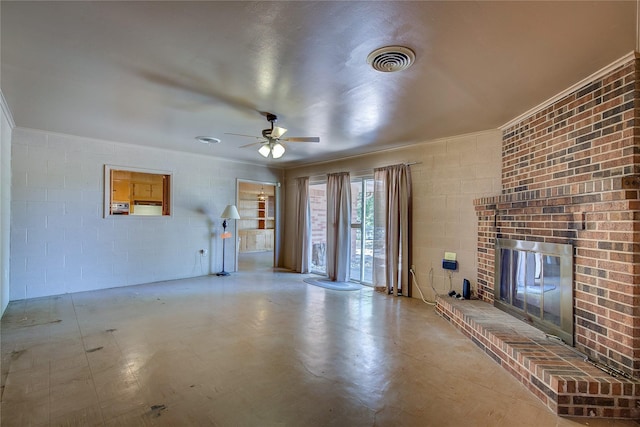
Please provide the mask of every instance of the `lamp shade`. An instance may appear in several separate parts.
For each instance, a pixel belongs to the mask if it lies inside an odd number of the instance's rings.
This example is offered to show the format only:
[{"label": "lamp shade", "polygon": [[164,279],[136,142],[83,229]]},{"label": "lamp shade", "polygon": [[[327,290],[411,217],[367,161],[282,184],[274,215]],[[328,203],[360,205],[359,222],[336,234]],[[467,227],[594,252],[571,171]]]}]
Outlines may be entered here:
[{"label": "lamp shade", "polygon": [[285,150],[284,146],[279,143],[275,143],[272,147],[272,155],[274,159],[278,159],[279,158],[284,154]]},{"label": "lamp shade", "polygon": [[265,144],[261,146],[258,151],[263,157],[268,157],[271,151],[269,144]]},{"label": "lamp shade", "polygon": [[227,205],[220,217],[220,218],[227,219],[240,219],[240,216],[237,209],[235,205]]}]

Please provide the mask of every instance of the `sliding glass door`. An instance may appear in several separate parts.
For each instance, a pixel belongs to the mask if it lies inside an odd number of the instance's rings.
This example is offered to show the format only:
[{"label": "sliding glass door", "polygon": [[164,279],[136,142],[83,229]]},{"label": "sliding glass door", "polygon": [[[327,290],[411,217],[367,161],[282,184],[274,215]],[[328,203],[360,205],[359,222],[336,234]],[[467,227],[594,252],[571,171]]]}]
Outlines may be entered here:
[{"label": "sliding glass door", "polygon": [[314,273],[326,275],[326,253],[327,231],[327,204],[326,183],[310,183],[309,188],[309,193],[311,216],[311,260],[310,271]]},{"label": "sliding glass door", "polygon": [[356,178],[351,181],[352,204],[351,209],[351,253],[350,276],[351,280],[367,284],[373,284],[373,241],[374,219],[374,180],[371,178]]},{"label": "sliding glass door", "polygon": [[[351,248],[350,271],[349,276],[350,280],[366,284],[373,284],[373,256],[374,234],[374,180],[370,178],[356,178],[351,180],[351,229],[350,242]],[[310,183],[309,188],[309,193],[311,212],[311,261],[310,272],[320,274],[326,274],[327,211],[327,190],[326,183]]]}]

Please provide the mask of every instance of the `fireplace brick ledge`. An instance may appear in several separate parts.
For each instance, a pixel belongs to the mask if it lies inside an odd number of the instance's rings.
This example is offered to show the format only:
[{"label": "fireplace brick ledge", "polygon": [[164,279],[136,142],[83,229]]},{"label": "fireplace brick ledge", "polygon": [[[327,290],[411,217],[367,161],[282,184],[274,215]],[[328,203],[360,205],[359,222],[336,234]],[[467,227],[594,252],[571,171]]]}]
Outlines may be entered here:
[{"label": "fireplace brick ledge", "polygon": [[528,388],[534,394],[553,412],[561,416],[585,416],[605,418],[617,418],[640,419],[640,381],[629,380],[623,377],[613,377],[595,367],[570,348],[562,344],[549,340],[543,332],[505,313],[485,302],[477,300],[470,301],[453,299],[446,296],[438,296],[436,311],[473,341],[482,350]]}]

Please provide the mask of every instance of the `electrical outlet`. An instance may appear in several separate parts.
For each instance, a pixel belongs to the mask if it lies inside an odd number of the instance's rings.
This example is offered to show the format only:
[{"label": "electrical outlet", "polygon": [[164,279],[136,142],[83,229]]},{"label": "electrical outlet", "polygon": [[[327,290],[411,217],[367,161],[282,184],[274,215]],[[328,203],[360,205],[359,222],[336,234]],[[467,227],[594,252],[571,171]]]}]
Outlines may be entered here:
[{"label": "electrical outlet", "polygon": [[416,269],[415,265],[412,264],[410,268],[411,268],[411,270],[415,272],[416,270]]},{"label": "electrical outlet", "polygon": [[207,250],[205,249],[200,249],[199,252],[203,257],[207,255]]}]

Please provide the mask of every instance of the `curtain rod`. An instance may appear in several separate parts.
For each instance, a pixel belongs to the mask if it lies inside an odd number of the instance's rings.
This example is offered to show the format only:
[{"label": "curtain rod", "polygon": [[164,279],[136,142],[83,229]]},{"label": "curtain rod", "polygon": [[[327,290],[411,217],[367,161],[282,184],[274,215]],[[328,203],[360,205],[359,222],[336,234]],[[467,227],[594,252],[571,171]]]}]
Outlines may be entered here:
[{"label": "curtain rod", "polygon": [[[356,175],[361,173],[368,172],[373,173],[375,169],[392,166],[394,165],[389,165],[385,166],[382,166],[359,170],[349,172]],[[315,175],[309,176],[310,181],[320,181],[325,178],[326,178],[329,173],[324,173],[326,174]],[[407,166],[410,166],[418,164],[422,164],[422,162],[418,161],[420,162],[411,162],[399,163]]]},{"label": "curtain rod", "polygon": [[393,166],[398,164],[402,164],[406,166],[410,166],[418,164],[422,164],[422,162],[407,162],[403,163],[397,163],[393,165],[382,166],[371,168],[373,169],[367,169],[353,172],[356,173],[371,171],[375,171],[375,169],[385,168],[388,167]]},{"label": "curtain rod", "polygon": [[[418,164],[420,164],[423,162],[406,162],[404,163],[398,163],[400,164],[404,164],[406,166],[410,166]],[[377,167],[373,169],[393,166],[396,164],[392,165],[383,166]]]}]

